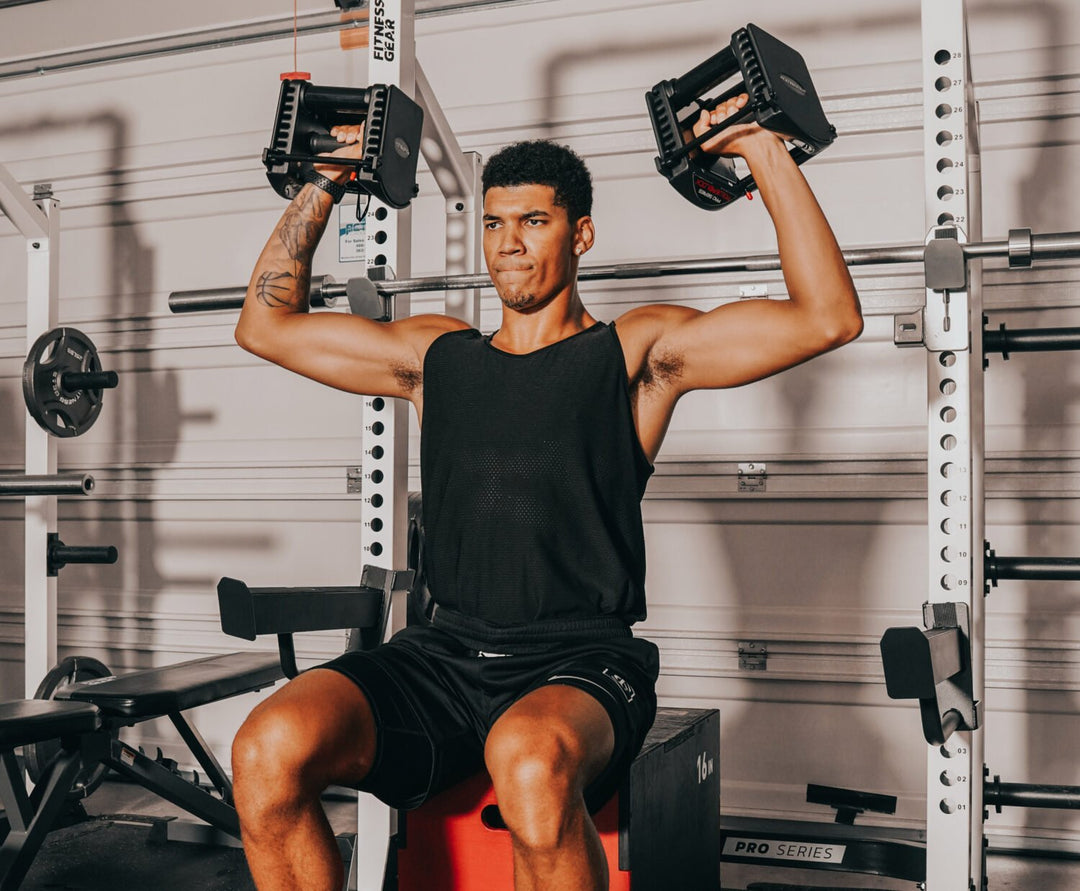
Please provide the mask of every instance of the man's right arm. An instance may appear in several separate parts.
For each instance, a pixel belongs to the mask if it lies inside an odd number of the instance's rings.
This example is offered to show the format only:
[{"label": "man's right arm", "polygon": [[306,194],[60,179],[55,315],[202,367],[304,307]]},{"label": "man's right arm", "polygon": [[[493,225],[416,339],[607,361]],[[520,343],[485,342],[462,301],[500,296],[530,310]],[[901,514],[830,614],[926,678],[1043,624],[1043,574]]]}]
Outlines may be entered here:
[{"label": "man's right arm", "polygon": [[416,399],[422,378],[423,358],[429,345],[443,332],[468,327],[457,319],[436,315],[419,316],[386,323],[338,313],[308,313],[312,258],[334,207],[330,194],[307,183],[287,208],[263,250],[254,269],[236,329],[236,340],[245,350],[312,379],[349,392]]}]

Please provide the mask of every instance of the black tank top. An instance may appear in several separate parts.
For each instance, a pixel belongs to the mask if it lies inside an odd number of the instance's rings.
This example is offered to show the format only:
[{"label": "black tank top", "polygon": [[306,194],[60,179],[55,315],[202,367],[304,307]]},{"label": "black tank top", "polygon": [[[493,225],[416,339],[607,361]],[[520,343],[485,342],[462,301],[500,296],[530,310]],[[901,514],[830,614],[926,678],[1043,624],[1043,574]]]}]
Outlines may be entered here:
[{"label": "black tank top", "polygon": [[614,325],[599,323],[569,338],[525,355],[508,354],[491,345],[491,338],[473,329],[442,334],[431,346],[425,358],[421,455],[426,580],[436,606],[435,623],[483,643],[527,642],[576,631],[587,635],[628,634],[628,625],[645,617],[645,553],[640,503],[652,468],[640,445],[632,417],[625,362]]}]

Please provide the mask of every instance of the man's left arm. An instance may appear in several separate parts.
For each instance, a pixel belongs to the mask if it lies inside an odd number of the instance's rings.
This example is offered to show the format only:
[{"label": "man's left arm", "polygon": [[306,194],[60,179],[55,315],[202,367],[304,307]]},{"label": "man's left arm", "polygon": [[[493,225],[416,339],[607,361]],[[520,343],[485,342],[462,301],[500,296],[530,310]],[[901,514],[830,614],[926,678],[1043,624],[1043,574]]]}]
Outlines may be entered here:
[{"label": "man's left arm", "polygon": [[[755,124],[732,126],[703,146],[704,151],[745,158],[776,231],[781,266],[788,293],[788,300],[748,300],[724,305],[704,314],[690,310],[664,314],[649,354],[649,362],[679,369],[674,383],[678,391],[737,386],[772,375],[855,339],[862,332],[863,322],[857,293],[833,232],[805,178],[780,138]],[[710,114],[705,111],[695,127],[695,136],[745,105],[745,97],[737,97]]]}]

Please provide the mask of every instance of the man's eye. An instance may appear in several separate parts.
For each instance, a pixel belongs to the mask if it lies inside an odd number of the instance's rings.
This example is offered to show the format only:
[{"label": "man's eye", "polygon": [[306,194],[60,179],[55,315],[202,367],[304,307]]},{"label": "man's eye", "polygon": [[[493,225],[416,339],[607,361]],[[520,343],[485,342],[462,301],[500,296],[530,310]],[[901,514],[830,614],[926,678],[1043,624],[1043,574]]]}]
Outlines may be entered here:
[{"label": "man's eye", "polygon": [[485,228],[488,230],[492,230],[496,229],[500,224],[496,221],[490,221],[485,224]]}]

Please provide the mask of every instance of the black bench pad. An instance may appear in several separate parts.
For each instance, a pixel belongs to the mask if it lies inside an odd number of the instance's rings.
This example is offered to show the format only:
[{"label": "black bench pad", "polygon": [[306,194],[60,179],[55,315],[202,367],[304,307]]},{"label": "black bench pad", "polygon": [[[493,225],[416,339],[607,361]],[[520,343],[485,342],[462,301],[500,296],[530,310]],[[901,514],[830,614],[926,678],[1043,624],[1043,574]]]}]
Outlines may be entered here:
[{"label": "black bench pad", "polygon": [[0,703],[0,748],[7,749],[68,735],[92,732],[100,726],[99,710],[90,704],[49,700],[25,700]]},{"label": "black bench pad", "polygon": [[277,653],[257,652],[237,652],[202,658],[164,667],[131,672],[118,677],[95,679],[75,684],[57,693],[67,699],[91,703],[107,715],[135,718],[147,718],[184,710],[269,686],[284,676]]}]

